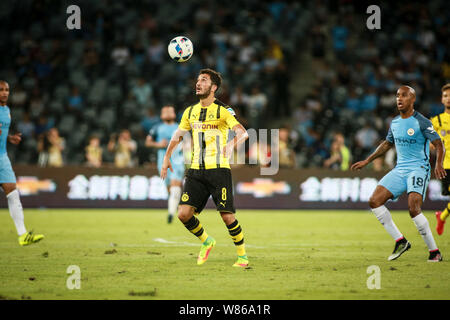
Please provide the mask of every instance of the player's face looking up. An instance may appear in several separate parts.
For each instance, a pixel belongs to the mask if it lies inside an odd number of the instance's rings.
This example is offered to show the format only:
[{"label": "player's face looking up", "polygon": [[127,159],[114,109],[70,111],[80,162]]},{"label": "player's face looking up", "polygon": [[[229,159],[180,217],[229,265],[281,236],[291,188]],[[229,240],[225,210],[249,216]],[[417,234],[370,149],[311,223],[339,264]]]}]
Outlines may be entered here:
[{"label": "player's face looking up", "polygon": [[206,74],[200,74],[197,79],[196,86],[196,94],[198,98],[203,99],[207,98],[211,93],[212,90],[216,90],[217,86],[213,84],[211,80],[210,75]]},{"label": "player's face looking up", "polygon": [[6,105],[9,95],[9,85],[7,82],[1,81],[0,82],[0,105]]},{"label": "player's face looking up", "polygon": [[398,89],[396,96],[396,99],[398,110],[402,113],[410,111],[413,107],[413,105],[415,101],[415,94],[412,88],[405,86],[403,86]]},{"label": "player's face looking up", "polygon": [[450,109],[450,88],[445,90],[442,93],[442,100],[441,100],[443,105],[444,105],[446,109]]},{"label": "player's face looking up", "polygon": [[171,122],[175,120],[176,118],[176,114],[174,108],[171,106],[164,106],[161,110],[161,120],[165,121],[166,122]]}]

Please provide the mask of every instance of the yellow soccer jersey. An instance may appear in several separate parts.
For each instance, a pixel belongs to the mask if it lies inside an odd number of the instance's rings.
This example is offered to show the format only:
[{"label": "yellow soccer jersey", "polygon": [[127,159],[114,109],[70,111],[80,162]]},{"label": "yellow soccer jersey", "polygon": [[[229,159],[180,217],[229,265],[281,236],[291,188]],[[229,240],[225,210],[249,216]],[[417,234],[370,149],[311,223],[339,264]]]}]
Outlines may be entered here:
[{"label": "yellow soccer jersey", "polygon": [[225,104],[216,99],[212,104],[203,108],[200,102],[187,108],[184,112],[179,125],[180,130],[187,130],[192,132],[193,149],[191,169],[202,169],[225,168],[230,168],[228,158],[224,157],[222,151],[228,140],[228,131],[239,123],[234,116],[230,112]]},{"label": "yellow soccer jersey", "polygon": [[433,126],[435,130],[440,136],[444,144],[446,152],[444,161],[443,165],[445,169],[450,169],[450,114],[445,112],[436,116],[431,119]]}]

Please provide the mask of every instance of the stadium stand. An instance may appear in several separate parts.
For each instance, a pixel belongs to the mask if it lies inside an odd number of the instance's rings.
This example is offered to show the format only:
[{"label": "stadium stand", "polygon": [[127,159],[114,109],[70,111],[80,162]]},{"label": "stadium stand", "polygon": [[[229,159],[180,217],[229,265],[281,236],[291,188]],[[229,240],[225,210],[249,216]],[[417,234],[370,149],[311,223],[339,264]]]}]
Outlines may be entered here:
[{"label": "stadium stand", "polygon": [[[401,84],[410,84],[418,93],[417,107],[425,116],[433,116],[442,110],[439,100],[441,86],[450,79],[449,32],[449,8],[443,1],[413,2],[409,5],[385,3],[381,30],[374,30],[367,36],[365,7],[355,1],[231,1],[224,4],[214,1],[77,1],[82,10],[82,30],[67,30],[65,9],[70,1],[20,1],[4,0],[0,5],[0,25],[5,32],[0,33],[1,64],[0,77],[10,82],[12,116],[17,128],[25,133],[22,145],[8,147],[12,163],[34,164],[38,162],[38,140],[51,128],[56,127],[67,144],[63,152],[64,164],[85,164],[85,148],[91,135],[99,136],[104,152],[104,165],[113,165],[115,155],[108,153],[106,146],[112,134],[127,128],[138,145],[135,163],[142,165],[155,160],[153,154],[144,147],[145,136],[154,123],[154,116],[164,104],[173,103],[179,112],[196,100],[192,90],[197,72],[204,67],[211,67],[222,73],[225,81],[219,99],[232,104],[243,123],[256,128],[290,128],[288,148],[295,151],[296,167],[321,167],[329,156],[334,135],[341,131],[354,159],[359,159],[372,150],[385,135],[390,120],[395,113],[395,90]],[[188,63],[178,64],[170,60],[166,51],[167,41],[180,34],[188,36],[194,43],[194,55]],[[367,125],[374,129],[369,137],[363,129]],[[361,144],[358,137],[365,137],[365,143]]]}]

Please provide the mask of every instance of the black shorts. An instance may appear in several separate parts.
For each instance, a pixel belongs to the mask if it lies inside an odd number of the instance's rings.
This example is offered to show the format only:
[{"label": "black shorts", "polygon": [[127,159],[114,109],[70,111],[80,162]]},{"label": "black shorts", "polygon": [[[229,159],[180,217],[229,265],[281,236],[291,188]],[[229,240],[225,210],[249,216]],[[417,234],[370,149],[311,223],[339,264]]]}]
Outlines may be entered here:
[{"label": "black shorts", "polygon": [[449,191],[450,185],[450,169],[445,169],[447,176],[441,180],[441,184],[442,194],[443,195],[445,196],[450,195],[450,189]]},{"label": "black shorts", "polygon": [[210,196],[212,197],[218,211],[235,213],[235,210],[233,198],[233,185],[232,181],[231,170],[226,168],[217,168],[215,169],[189,169],[186,173],[186,178],[183,189],[180,205],[189,205],[195,208],[196,213],[200,213],[205,207]]}]

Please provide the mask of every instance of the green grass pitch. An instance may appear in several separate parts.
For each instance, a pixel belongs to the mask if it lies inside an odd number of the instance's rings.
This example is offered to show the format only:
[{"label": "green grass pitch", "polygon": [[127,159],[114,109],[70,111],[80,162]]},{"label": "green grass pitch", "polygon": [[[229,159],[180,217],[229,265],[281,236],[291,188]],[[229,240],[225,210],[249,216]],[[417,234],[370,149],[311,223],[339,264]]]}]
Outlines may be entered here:
[{"label": "green grass pitch", "polygon": [[[215,211],[207,210],[198,217],[208,233],[216,238],[217,244],[205,265],[197,266],[196,259],[200,246],[199,240],[187,231],[177,219],[170,226],[166,222],[166,212],[162,210],[112,210],[90,209],[66,210],[25,210],[25,220],[27,227],[44,234],[46,238],[40,243],[27,247],[19,247],[14,226],[7,210],[0,211],[0,298],[7,299],[241,299],[249,300],[262,299],[450,299],[450,229],[441,236],[435,234],[435,217],[431,211],[426,214],[444,259],[442,263],[428,263],[426,246],[406,211],[392,213],[394,221],[412,244],[412,248],[396,261],[388,262],[387,258],[393,249],[393,241],[370,211],[325,211],[239,210],[237,216],[243,228],[251,266],[245,269],[231,267],[236,257],[235,248],[219,215]],[[367,286],[367,268],[372,265],[380,266],[381,274],[381,289],[369,290]],[[69,276],[66,269],[71,265],[78,265],[81,271],[81,289],[68,290],[66,283]]]}]

